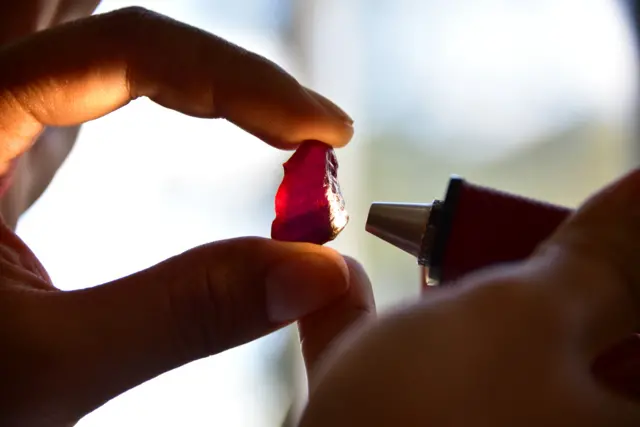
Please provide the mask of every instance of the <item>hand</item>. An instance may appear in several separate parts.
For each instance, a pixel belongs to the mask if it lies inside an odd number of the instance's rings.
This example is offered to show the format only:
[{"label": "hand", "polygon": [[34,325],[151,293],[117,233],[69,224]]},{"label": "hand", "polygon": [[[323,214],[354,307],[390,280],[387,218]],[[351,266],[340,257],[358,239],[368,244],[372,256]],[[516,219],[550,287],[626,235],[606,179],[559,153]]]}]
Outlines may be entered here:
[{"label": "hand", "polygon": [[[640,347],[634,335],[640,325],[640,173],[638,169],[599,193],[588,202],[525,262],[491,269],[435,290],[418,303],[388,315],[344,341],[318,371],[301,427],[339,426],[496,426],[640,426],[639,380]],[[616,347],[617,365],[603,364],[604,356]],[[627,387],[624,382],[612,383],[626,371]],[[629,338],[625,347],[616,346]]]},{"label": "hand", "polygon": [[[73,422],[115,396],[167,370],[257,338],[334,302],[327,309],[335,316],[325,324],[312,315],[301,327],[305,338],[304,350],[311,367],[333,334],[371,308],[366,280],[351,288],[349,278],[362,276],[358,266],[328,248],[305,244],[287,244],[259,238],[244,238],[210,244],[184,253],[147,270],[108,284],[69,293],[57,290],[34,255],[6,224],[0,225],[0,379],[0,425],[64,425]],[[316,139],[339,147],[347,143],[353,134],[350,118],[328,100],[304,87],[276,65],[209,34],[136,7],[90,18],[32,35],[0,50],[0,169],[5,169],[28,149],[46,126],[72,126],[101,116],[143,95],[162,105],[194,116],[225,118],[277,148],[292,149],[303,140]]]},{"label": "hand", "polygon": [[[15,228],[19,218],[40,196],[48,186],[61,164],[65,160],[75,143],[80,126],[69,127],[47,127],[34,142],[31,149],[13,162],[13,166],[10,176],[0,177],[0,213],[10,227]],[[36,32],[91,15],[101,0],[28,0],[12,1],[0,1],[0,48]]]},{"label": "hand", "polygon": [[[129,8],[118,12],[85,19],[63,27],[56,27],[22,41],[10,37],[11,45],[3,46],[0,62],[0,130],[0,175],[8,169],[10,161],[27,152],[45,126],[48,130],[37,143],[41,146],[44,138],[55,140],[37,153],[28,151],[27,156],[39,155],[17,170],[18,175],[31,174],[21,180],[29,185],[15,186],[10,203],[13,210],[1,206],[6,221],[13,226],[19,216],[42,192],[73,144],[75,129],[64,129],[97,118],[139,97],[147,97],[166,107],[199,117],[225,118],[279,148],[292,149],[303,139],[314,138],[335,146],[345,145],[353,135],[352,120],[339,108],[322,96],[300,85],[288,74],[266,59],[245,52],[233,45],[201,31],[138,8]],[[54,10],[41,11],[41,16],[19,19],[23,9],[45,8],[40,2],[26,1],[0,6],[0,27],[12,28],[5,17],[15,17],[16,22],[42,22],[46,25],[55,25],[92,10],[98,0],[63,0],[46,2]]]}]

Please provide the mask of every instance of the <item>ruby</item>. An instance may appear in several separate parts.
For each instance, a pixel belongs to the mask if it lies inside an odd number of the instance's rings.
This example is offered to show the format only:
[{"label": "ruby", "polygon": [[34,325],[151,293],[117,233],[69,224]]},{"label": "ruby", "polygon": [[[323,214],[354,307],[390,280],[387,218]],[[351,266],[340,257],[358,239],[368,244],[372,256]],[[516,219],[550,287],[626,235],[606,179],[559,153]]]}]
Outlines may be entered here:
[{"label": "ruby", "polygon": [[271,235],[274,240],[314,243],[322,245],[336,238],[348,222],[349,218],[337,178],[338,164],[334,149],[329,145],[316,141],[307,141],[302,143],[288,161],[284,163],[284,178],[276,194],[275,203],[276,216],[272,224]]}]

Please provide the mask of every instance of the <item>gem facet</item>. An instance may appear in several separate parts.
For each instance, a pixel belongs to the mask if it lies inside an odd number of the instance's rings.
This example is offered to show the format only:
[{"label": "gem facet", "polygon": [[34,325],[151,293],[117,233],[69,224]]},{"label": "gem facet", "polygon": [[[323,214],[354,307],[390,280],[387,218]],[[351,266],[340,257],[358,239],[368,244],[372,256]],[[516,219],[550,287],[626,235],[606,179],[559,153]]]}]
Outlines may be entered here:
[{"label": "gem facet", "polygon": [[275,203],[276,217],[272,224],[271,235],[274,240],[323,244],[336,238],[348,222],[349,218],[337,179],[338,164],[334,149],[329,145],[316,141],[305,141],[284,165],[284,178],[276,194]]}]

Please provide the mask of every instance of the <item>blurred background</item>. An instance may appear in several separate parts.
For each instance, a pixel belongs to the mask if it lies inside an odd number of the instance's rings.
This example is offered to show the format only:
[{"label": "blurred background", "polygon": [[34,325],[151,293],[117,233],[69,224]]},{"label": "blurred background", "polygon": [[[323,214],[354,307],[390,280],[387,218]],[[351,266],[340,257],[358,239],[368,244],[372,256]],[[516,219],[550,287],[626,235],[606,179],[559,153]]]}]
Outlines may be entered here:
[{"label": "blurred background", "polygon": [[[212,32],[276,61],[306,84],[336,101],[355,118],[356,136],[351,144],[338,152],[340,180],[352,219],[346,231],[330,245],[361,260],[371,275],[380,310],[419,295],[419,277],[415,260],[363,232],[368,206],[374,200],[427,202],[443,196],[450,174],[459,174],[475,182],[574,207],[594,190],[640,162],[640,151],[633,141],[637,68],[632,29],[620,4],[607,0],[351,0],[167,0],[128,1],[104,0],[99,13],[137,4]],[[209,241],[247,235],[268,236],[273,215],[273,198],[282,176],[281,164],[290,154],[278,152],[225,122],[184,117],[140,99],[120,111],[84,126],[78,144],[45,195],[22,219],[17,230],[44,263],[57,285],[66,290],[89,287],[135,272],[192,247]],[[287,425],[287,414],[304,400],[305,381],[297,349],[295,328],[288,328],[251,344],[191,364],[153,380],[106,404],[83,420],[81,426],[213,425],[270,427]]]}]

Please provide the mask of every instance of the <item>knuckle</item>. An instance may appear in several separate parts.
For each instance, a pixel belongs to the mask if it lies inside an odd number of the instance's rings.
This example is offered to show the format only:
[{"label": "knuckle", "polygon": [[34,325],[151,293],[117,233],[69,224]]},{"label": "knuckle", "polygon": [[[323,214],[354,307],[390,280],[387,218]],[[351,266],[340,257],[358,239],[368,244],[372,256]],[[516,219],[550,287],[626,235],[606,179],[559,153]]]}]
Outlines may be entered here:
[{"label": "knuckle", "polygon": [[204,268],[202,286],[201,292],[204,294],[203,315],[207,317],[208,321],[203,322],[203,326],[202,335],[209,338],[204,340],[208,352],[212,354],[222,351],[234,345],[234,338],[238,333],[238,321],[236,313],[237,301],[235,301],[234,294],[232,287],[232,272],[222,264],[216,268]]},{"label": "knuckle", "polygon": [[135,99],[139,96],[136,82],[138,78],[136,71],[141,66],[140,62],[144,56],[139,53],[148,51],[150,46],[153,42],[154,35],[151,34],[150,27],[159,19],[159,15],[149,10],[139,6],[130,6],[113,12],[105,19],[104,31],[115,40],[125,66],[125,80],[130,98]]},{"label": "knuckle", "polygon": [[[191,360],[216,354],[237,344],[239,321],[236,308],[240,303],[237,299],[230,267],[226,267],[223,263],[217,263],[213,266],[204,261],[197,264],[202,266],[192,270],[189,277],[182,277],[169,287],[168,303],[171,316],[171,321],[175,336],[175,344],[186,359]],[[205,250],[200,255],[207,258],[209,251]]]},{"label": "knuckle", "polygon": [[475,300],[475,305],[482,311],[486,311],[494,316],[505,317],[510,317],[515,312],[521,312],[530,306],[531,300],[527,298],[519,285],[518,281],[511,278],[498,277],[494,279],[488,279],[471,291],[470,297]]},{"label": "knuckle", "polygon": [[138,52],[147,48],[152,45],[157,32],[154,28],[157,23],[167,19],[157,13],[139,6],[132,6],[116,10],[105,15],[102,25],[104,36],[116,41],[119,48],[129,48],[124,50],[133,56],[133,59],[138,56]]},{"label": "knuckle", "polygon": [[133,6],[119,9],[106,16],[104,23],[104,30],[108,32],[109,37],[113,37],[117,39],[119,43],[127,46],[131,46],[134,50],[143,46],[148,38],[154,38],[149,33],[149,26],[158,20],[160,15],[154,12],[139,6]]},{"label": "knuckle", "polygon": [[[544,341],[550,339],[558,333],[556,326],[561,323],[564,318],[562,302],[555,299],[552,294],[543,289],[527,275],[526,266],[518,263],[488,269],[466,279],[471,288],[467,296],[467,301],[472,307],[477,319],[491,321],[492,327],[513,331],[532,340],[537,337]],[[522,334],[522,330],[527,330],[529,334]]]},{"label": "knuckle", "polygon": [[112,16],[116,19],[126,24],[138,24],[141,22],[145,22],[149,19],[153,19],[159,15],[152,11],[140,6],[129,6],[112,12]]}]

